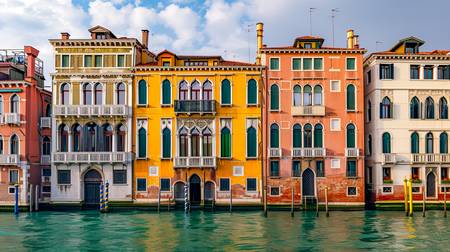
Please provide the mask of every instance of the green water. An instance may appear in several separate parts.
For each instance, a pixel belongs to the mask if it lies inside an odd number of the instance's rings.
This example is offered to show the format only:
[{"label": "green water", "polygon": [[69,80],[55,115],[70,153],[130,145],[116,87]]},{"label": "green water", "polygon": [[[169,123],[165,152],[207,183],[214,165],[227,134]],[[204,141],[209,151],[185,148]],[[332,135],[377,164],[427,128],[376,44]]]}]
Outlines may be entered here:
[{"label": "green water", "polygon": [[86,212],[56,212],[22,213],[17,218],[11,213],[0,213],[0,251],[17,251],[30,250],[53,251],[97,250],[116,251],[130,250],[147,251],[177,251],[240,250],[293,251],[303,250],[350,251],[371,249],[380,251],[393,250],[409,250],[450,251],[450,218],[444,219],[442,211],[429,211],[424,219],[419,213],[413,218],[404,217],[403,212],[358,211],[360,212],[332,212],[328,219],[323,213],[318,218],[311,212],[297,212],[292,219],[289,212],[270,212],[267,219],[259,212],[219,212],[213,213],[197,211],[187,215],[182,212],[164,212],[159,214],[151,212],[124,212],[101,214],[95,211]]}]

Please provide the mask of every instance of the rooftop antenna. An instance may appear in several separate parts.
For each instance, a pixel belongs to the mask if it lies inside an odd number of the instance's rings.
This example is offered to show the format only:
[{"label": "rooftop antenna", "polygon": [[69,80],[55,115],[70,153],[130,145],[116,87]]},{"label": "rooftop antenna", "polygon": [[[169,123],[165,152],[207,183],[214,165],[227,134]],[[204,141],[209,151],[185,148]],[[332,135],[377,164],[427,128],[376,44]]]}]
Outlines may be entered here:
[{"label": "rooftop antenna", "polygon": [[335,45],[335,35],[334,20],[336,16],[336,13],[339,12],[338,8],[335,8],[331,9],[332,16],[331,14],[332,22],[332,44],[334,48]]},{"label": "rooftop antenna", "polygon": [[310,36],[312,36],[312,14],[313,10],[317,9],[316,8],[310,7],[309,10],[309,14],[310,30]]},{"label": "rooftop antenna", "polygon": [[380,45],[384,42],[380,41],[376,41],[375,44],[376,42],[376,53],[378,50],[378,45]]}]

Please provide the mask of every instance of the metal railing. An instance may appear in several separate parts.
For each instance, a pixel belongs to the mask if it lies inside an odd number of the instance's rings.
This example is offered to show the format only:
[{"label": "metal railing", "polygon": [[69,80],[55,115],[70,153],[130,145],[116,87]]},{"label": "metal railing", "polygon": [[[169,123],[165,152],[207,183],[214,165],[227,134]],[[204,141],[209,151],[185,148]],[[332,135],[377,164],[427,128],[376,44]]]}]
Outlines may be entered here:
[{"label": "metal railing", "polygon": [[216,104],[215,100],[175,100],[174,105],[174,109],[176,113],[215,113],[216,111]]},{"label": "metal railing", "polygon": [[125,105],[55,105],[55,109],[54,114],[57,116],[126,116],[131,115],[129,107]]},{"label": "metal railing", "polygon": [[212,156],[210,157],[176,157],[174,158],[175,162],[175,167],[178,168],[183,168],[196,167],[203,168],[201,167],[210,168],[216,168],[216,157]]},{"label": "metal railing", "polygon": [[132,152],[56,152],[52,154],[52,163],[64,163],[68,162],[73,163],[124,163],[132,161]]}]

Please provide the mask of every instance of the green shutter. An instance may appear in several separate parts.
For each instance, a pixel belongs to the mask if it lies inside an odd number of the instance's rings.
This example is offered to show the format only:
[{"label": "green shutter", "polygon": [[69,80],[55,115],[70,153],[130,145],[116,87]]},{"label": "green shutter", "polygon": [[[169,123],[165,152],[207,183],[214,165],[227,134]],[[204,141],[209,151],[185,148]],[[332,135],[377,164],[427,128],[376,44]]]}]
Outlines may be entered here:
[{"label": "green shutter", "polygon": [[247,91],[247,103],[250,104],[257,104],[257,85],[255,80],[254,79],[250,79],[248,82]]},{"label": "green shutter", "polygon": [[95,67],[102,67],[102,62],[103,64],[102,59],[102,55],[95,55]]},{"label": "green shutter", "polygon": [[388,133],[384,133],[382,137],[382,145],[383,143],[382,149],[383,153],[391,153],[391,147],[390,138],[390,134]]},{"label": "green shutter", "polygon": [[299,58],[294,58],[292,64],[293,64],[292,69],[295,70],[301,70],[301,59]]},{"label": "green shutter", "polygon": [[278,125],[274,124],[271,125],[270,136],[270,147],[273,148],[279,148],[279,129]]},{"label": "green shutter", "polygon": [[147,154],[146,147],[146,131],[144,128],[140,128],[138,132],[138,146],[139,150],[138,153],[138,157],[146,157],[146,152]]},{"label": "green shutter", "polygon": [[293,147],[296,148],[300,148],[301,146],[301,126],[297,124],[293,126]]},{"label": "green shutter", "polygon": [[312,70],[312,58],[303,58],[303,70]]},{"label": "green shutter", "polygon": [[347,126],[347,148],[355,148],[355,126],[352,124],[351,124]]},{"label": "green shutter", "polygon": [[317,148],[322,148],[323,146],[323,141],[322,126],[320,125],[316,125],[314,128],[314,147]]},{"label": "green shutter", "polygon": [[62,55],[62,67],[69,67],[69,62],[70,58],[69,55]]},{"label": "green shutter", "polygon": [[279,108],[279,89],[277,85],[275,84],[274,83],[271,87],[270,102],[270,106],[271,110],[278,110]]},{"label": "green shutter", "polygon": [[124,67],[125,65],[125,56],[123,55],[118,55],[117,58],[117,66],[120,67]]},{"label": "green shutter", "polygon": [[230,81],[227,79],[226,79],[222,81],[221,90],[221,104],[225,104],[227,105],[231,104],[231,88]]},{"label": "green shutter", "polygon": [[314,61],[314,70],[322,70],[322,64],[323,66],[322,58],[315,58]]},{"label": "green shutter", "polygon": [[355,89],[354,85],[351,85],[351,84],[347,86],[347,110],[355,110]]},{"label": "green shutter", "polygon": [[169,129],[167,128],[166,127],[163,131],[163,158],[170,158],[171,156],[171,133]]},{"label": "green shutter", "polygon": [[231,157],[231,141],[230,130],[226,127],[221,130],[221,157]]},{"label": "green shutter", "polygon": [[144,80],[140,80],[138,84],[138,104],[142,105],[146,105],[147,103],[147,85],[145,81]]},{"label": "green shutter", "polygon": [[279,70],[279,59],[277,58],[271,58],[270,61],[270,70]]},{"label": "green shutter", "polygon": [[84,58],[84,67],[92,67],[92,55],[85,55]]},{"label": "green shutter", "polygon": [[162,90],[162,104],[164,104],[166,105],[171,103],[171,87],[170,82],[169,80],[165,80],[163,81]]},{"label": "green shutter", "polygon": [[448,153],[448,135],[445,133],[441,133],[440,138],[440,152],[441,154],[445,154]]},{"label": "green shutter", "polygon": [[247,157],[257,157],[257,150],[256,152],[257,146],[256,129],[253,127],[251,127],[247,129]]},{"label": "green shutter", "polygon": [[419,137],[417,133],[413,133],[411,136],[411,153],[419,153]]},{"label": "green shutter", "polygon": [[356,59],[354,58],[347,58],[346,65],[346,69],[349,70],[353,70],[357,69],[355,67],[355,63]]}]

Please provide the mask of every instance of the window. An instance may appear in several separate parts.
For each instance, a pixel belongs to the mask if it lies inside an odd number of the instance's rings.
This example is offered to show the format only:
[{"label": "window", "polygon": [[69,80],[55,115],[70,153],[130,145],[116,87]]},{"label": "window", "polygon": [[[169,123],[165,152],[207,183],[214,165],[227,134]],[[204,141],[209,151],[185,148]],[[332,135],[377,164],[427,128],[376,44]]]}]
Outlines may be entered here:
[{"label": "window", "polygon": [[84,55],[84,67],[92,67],[92,55]]},{"label": "window", "polygon": [[317,160],[316,163],[316,176],[319,177],[325,177],[324,161],[322,160]]},{"label": "window", "polygon": [[51,186],[42,186],[42,193],[51,193]]},{"label": "window", "polygon": [[419,180],[420,178],[420,168],[416,167],[412,167],[411,170],[411,178],[414,180]]},{"label": "window", "polygon": [[233,176],[243,176],[244,174],[244,167],[242,166],[233,166]]},{"label": "window", "polygon": [[280,59],[278,58],[270,58],[270,70],[280,70],[280,62],[279,64]]},{"label": "window", "polygon": [[384,183],[388,183],[392,181],[391,178],[391,168],[389,167],[383,167],[383,179]]},{"label": "window", "polygon": [[312,146],[312,126],[311,124],[307,124],[304,126],[303,137],[303,147],[306,148],[311,148]]},{"label": "window", "polygon": [[160,191],[165,192],[171,191],[170,180],[171,179],[165,178],[161,178],[160,181]]},{"label": "window", "polygon": [[71,67],[70,66],[70,56],[68,55],[62,55],[61,59],[62,61],[61,66],[65,68]]},{"label": "window", "polygon": [[301,162],[297,160],[294,160],[292,163],[292,177],[301,177]]},{"label": "window", "polygon": [[146,105],[147,103],[147,84],[145,80],[140,80],[138,83],[138,105]]},{"label": "window", "polygon": [[340,129],[340,125],[341,121],[340,118],[331,118],[330,121],[330,130],[333,131],[340,131],[341,127]]},{"label": "window", "polygon": [[357,187],[347,187],[347,195],[350,196],[357,196]]},{"label": "window", "polygon": [[71,184],[71,171],[69,170],[57,170],[57,183],[60,184]]},{"label": "window", "polygon": [[94,87],[94,104],[97,105],[102,105],[103,103],[103,85],[99,83],[96,83]]},{"label": "window", "polygon": [[125,56],[123,55],[117,55],[117,67],[125,67]]},{"label": "window", "polygon": [[257,158],[257,141],[256,130],[253,126],[249,126],[251,127],[247,128],[247,157]]},{"label": "window", "polygon": [[380,104],[380,119],[383,119],[392,118],[392,110],[393,106],[390,99],[388,97],[384,97],[382,100],[382,102]]},{"label": "window", "polygon": [[13,154],[18,155],[19,153],[20,148],[19,147],[19,139],[17,135],[13,134],[10,138],[10,154]]},{"label": "window", "polygon": [[278,177],[280,176],[279,169],[279,161],[277,160],[271,160],[270,163],[270,176],[273,177]]},{"label": "window", "polygon": [[367,110],[367,121],[370,122],[372,117],[372,105],[370,100],[368,101]]},{"label": "window", "polygon": [[[78,124],[74,124],[72,127],[71,131],[72,137],[72,150],[70,150],[74,152],[78,152],[80,151],[81,141],[81,126]],[[62,128],[61,127],[62,132],[59,133],[64,135],[60,135],[60,141],[65,141],[63,142],[65,143],[61,142],[62,146],[60,146],[60,151],[63,151],[63,146],[64,146],[68,143],[67,138],[64,134],[69,134],[63,131],[66,129]]]},{"label": "window", "polygon": [[410,139],[411,137],[411,153],[419,153],[419,136],[417,132],[413,132],[415,133],[412,133]]},{"label": "window", "polygon": [[310,85],[306,85],[305,87],[304,85],[303,100],[303,105],[306,106],[311,106],[312,104],[312,89]]},{"label": "window", "polygon": [[19,182],[19,171],[17,170],[9,170],[9,183],[12,184],[18,184]]},{"label": "window", "polygon": [[11,98],[10,111],[12,113],[20,113],[19,107],[20,101],[20,99],[18,95],[14,94]]},{"label": "window", "polygon": [[357,175],[357,167],[356,167],[357,165],[356,160],[347,160],[347,172],[346,170],[347,177],[356,177]]},{"label": "window", "polygon": [[391,137],[389,133],[385,132],[382,136],[382,153],[391,153]]},{"label": "window", "polygon": [[279,88],[277,84],[272,84],[272,85],[270,89],[270,108],[272,111],[276,111],[279,110]]},{"label": "window", "polygon": [[295,85],[293,89],[293,106],[301,106],[301,87],[299,85]]},{"label": "window", "polygon": [[312,49],[313,47],[312,48],[312,43],[304,43],[303,46],[304,49]]},{"label": "window", "polygon": [[170,65],[170,61],[163,61],[162,65],[164,66],[162,67],[169,67]]},{"label": "window", "polygon": [[[190,99],[193,100],[199,100],[201,99],[200,95],[201,87],[199,82],[195,80],[192,84],[191,86],[190,95]],[[223,94],[223,88],[222,90],[222,96]],[[223,82],[222,83],[223,85]]]},{"label": "window", "polygon": [[447,154],[448,152],[448,136],[446,132],[442,132],[444,133],[441,133],[439,138],[440,140],[440,153],[443,154]]},{"label": "window", "polygon": [[441,170],[441,180],[444,181],[449,180],[449,168],[447,167],[442,167]]},{"label": "window", "polygon": [[191,130],[191,155],[192,157],[196,157],[200,156],[200,134],[199,130],[195,127]]},{"label": "window", "polygon": [[313,65],[314,63],[314,70],[322,70],[323,66],[323,59],[321,58],[314,58]]},{"label": "window", "polygon": [[188,97],[189,92],[188,91],[188,85],[186,81],[182,81],[179,86],[179,100],[186,100],[190,99]]},{"label": "window", "polygon": [[368,156],[371,156],[372,154],[372,136],[370,135],[368,135],[368,149],[367,147]]},{"label": "window", "polygon": [[211,131],[208,127],[204,129],[202,133],[203,154],[204,157],[210,157],[213,155],[212,152],[212,133]]},{"label": "window", "polygon": [[303,58],[303,70],[312,70],[312,58]]},{"label": "window", "polygon": [[162,83],[162,105],[167,105],[171,104],[171,86],[170,81],[166,79]]},{"label": "window", "polygon": [[95,67],[102,67],[103,63],[103,59],[102,55],[95,55]]},{"label": "window", "polygon": [[448,119],[448,106],[447,101],[445,97],[441,97],[439,101],[439,111],[440,119]]},{"label": "window", "polygon": [[97,144],[98,140],[102,136],[98,133],[100,129],[95,123],[89,123],[84,126],[83,132],[87,133],[83,135],[83,139],[85,140],[85,143],[83,147],[83,151],[90,152],[92,152],[96,151],[96,146],[98,150],[98,148]]},{"label": "window", "polygon": [[346,136],[347,136],[346,140],[347,142],[346,144],[347,148],[355,148],[356,146],[356,135],[355,128],[354,124],[348,124],[347,127]]},{"label": "window", "polygon": [[433,98],[429,97],[427,97],[425,101],[425,118],[428,119],[434,119],[434,102]]},{"label": "window", "polygon": [[430,65],[427,65],[423,67],[424,75],[423,79],[433,79],[433,69],[434,67]]},{"label": "window", "polygon": [[4,154],[3,138],[3,136],[0,135],[0,154]]},{"label": "window", "polygon": [[149,166],[149,176],[153,177],[157,177],[159,173],[159,167],[157,166]]},{"label": "window", "polygon": [[166,128],[163,129],[162,134],[162,157],[165,158],[170,158],[171,156],[171,133],[170,129],[166,127]]},{"label": "window", "polygon": [[85,83],[83,86],[83,104],[86,105],[92,105],[92,85],[89,83]]},{"label": "window", "polygon": [[413,97],[411,100],[410,105],[410,118],[413,119],[419,119],[420,117],[420,103],[418,98],[417,97]]},{"label": "window", "polygon": [[331,92],[340,92],[340,81],[338,80],[331,80],[330,84],[330,88]]},{"label": "window", "polygon": [[113,172],[113,184],[127,184],[127,170],[125,169],[118,170],[114,169]]},{"label": "window", "polygon": [[231,85],[229,80],[228,79],[224,79],[222,82],[221,87],[221,104],[224,105],[231,105]]},{"label": "window", "polygon": [[394,65],[392,64],[380,64],[380,80],[390,79],[394,79]]},{"label": "window", "polygon": [[301,137],[302,139],[301,134],[302,136],[301,129],[301,125],[299,124],[295,124],[293,127],[293,148],[301,148]]},{"label": "window", "polygon": [[322,99],[322,87],[320,85],[316,85],[314,88],[314,105],[322,105],[323,100]]},{"label": "window", "polygon": [[250,105],[256,105],[257,103],[257,93],[258,93],[257,89],[257,84],[256,80],[252,79],[250,79],[247,84],[247,104]]},{"label": "window", "polygon": [[339,169],[340,167],[340,159],[332,159],[331,162],[331,168],[335,169]]},{"label": "window", "polygon": [[206,100],[208,101],[213,99],[212,94],[212,85],[210,81],[208,80],[206,81],[205,81],[203,85],[202,96],[202,100]]},{"label": "window", "polygon": [[45,136],[42,141],[42,155],[50,155],[51,153],[51,142],[49,137]]},{"label": "window", "polygon": [[346,70],[356,70],[356,59],[354,58],[347,58],[346,61]]},{"label": "window", "polygon": [[433,134],[430,132],[426,134],[425,141],[425,152],[428,153],[434,153],[433,142]]},{"label": "window", "polygon": [[147,134],[146,129],[145,129],[141,127],[138,131],[138,158],[145,158],[147,155],[146,146],[147,148]]},{"label": "window", "polygon": [[346,94],[346,103],[347,111],[354,111],[356,108],[356,101],[355,86],[351,84],[350,83],[347,87]]},{"label": "window", "polygon": [[270,195],[273,196],[279,196],[280,194],[280,192],[279,187],[270,187]]},{"label": "window", "polygon": [[103,136],[103,148],[102,150],[106,152],[111,152],[112,150],[113,129],[110,124],[105,124],[102,126]]},{"label": "window", "polygon": [[322,148],[323,146],[323,128],[321,124],[316,124],[314,127],[314,148]]},{"label": "window", "polygon": [[188,155],[188,130],[184,127],[180,129],[179,134],[179,156],[182,157],[187,157]]},{"label": "window", "polygon": [[47,176],[47,177],[51,176],[51,169],[49,168],[43,168],[42,171],[42,176]]},{"label": "window", "polygon": [[418,65],[410,65],[410,79],[419,79],[419,72],[420,66]]},{"label": "window", "polygon": [[301,58],[293,58],[292,61],[292,70],[301,70]]},{"label": "window", "polygon": [[68,105],[69,103],[69,84],[65,83],[63,83],[60,88],[60,95],[61,105]]},{"label": "window", "polygon": [[4,111],[3,110],[3,98],[4,97],[0,96],[0,115],[2,115]]},{"label": "window", "polygon": [[248,192],[256,192],[257,190],[257,182],[256,178],[247,178],[247,182],[246,187]]},{"label": "window", "polygon": [[444,79],[449,80],[450,78],[450,65],[442,65],[438,66],[438,79],[442,80]]},{"label": "window", "polygon": [[231,132],[229,128],[227,127],[225,127],[221,129],[221,157],[224,158],[231,158]]},{"label": "window", "polygon": [[230,191],[230,179],[228,178],[220,178],[219,183],[219,187],[220,191]]},{"label": "window", "polygon": [[136,182],[137,186],[136,184],[137,188],[137,192],[138,191],[144,192],[147,191],[147,182],[146,178],[137,178],[137,184]]},{"label": "window", "polygon": [[116,103],[120,105],[124,105],[125,103],[125,84],[123,83],[118,83],[116,87]]},{"label": "window", "polygon": [[279,126],[275,123],[271,125],[270,130],[270,147],[273,148],[279,148]]},{"label": "window", "polygon": [[370,69],[367,73],[367,84],[370,84],[372,80],[372,73]]}]

